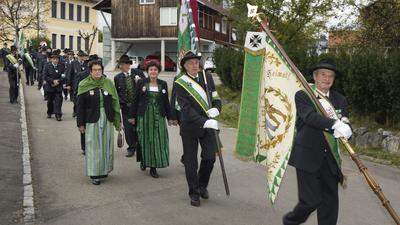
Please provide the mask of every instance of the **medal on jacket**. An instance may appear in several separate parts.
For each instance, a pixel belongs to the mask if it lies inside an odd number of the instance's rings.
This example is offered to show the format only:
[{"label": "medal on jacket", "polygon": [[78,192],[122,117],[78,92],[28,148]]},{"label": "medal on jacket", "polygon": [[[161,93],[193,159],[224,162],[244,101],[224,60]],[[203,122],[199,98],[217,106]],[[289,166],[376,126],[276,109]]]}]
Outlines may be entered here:
[{"label": "medal on jacket", "polygon": [[92,90],[90,90],[89,93],[92,97],[94,95],[94,91]]},{"label": "medal on jacket", "polygon": [[146,90],[146,86],[143,86],[142,91],[145,92]]},{"label": "medal on jacket", "polygon": [[106,97],[109,93],[106,91],[103,92]]},{"label": "medal on jacket", "polygon": [[166,94],[166,90],[164,89],[162,89],[162,93],[165,94]]}]

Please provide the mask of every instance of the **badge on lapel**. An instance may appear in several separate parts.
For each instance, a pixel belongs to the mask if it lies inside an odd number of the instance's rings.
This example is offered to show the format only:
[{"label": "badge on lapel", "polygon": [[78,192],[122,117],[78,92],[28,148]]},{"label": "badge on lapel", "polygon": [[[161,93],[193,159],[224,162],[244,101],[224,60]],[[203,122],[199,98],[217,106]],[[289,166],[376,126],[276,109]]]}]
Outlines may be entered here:
[{"label": "badge on lapel", "polygon": [[106,91],[103,92],[105,96],[108,96],[109,93]]},{"label": "badge on lapel", "polygon": [[162,93],[165,94],[166,94],[166,90],[164,89],[162,89]]},{"label": "badge on lapel", "polygon": [[94,90],[90,90],[89,93],[90,96],[93,96],[94,94]]},{"label": "badge on lapel", "polygon": [[145,92],[146,90],[146,86],[143,86],[142,91]]}]

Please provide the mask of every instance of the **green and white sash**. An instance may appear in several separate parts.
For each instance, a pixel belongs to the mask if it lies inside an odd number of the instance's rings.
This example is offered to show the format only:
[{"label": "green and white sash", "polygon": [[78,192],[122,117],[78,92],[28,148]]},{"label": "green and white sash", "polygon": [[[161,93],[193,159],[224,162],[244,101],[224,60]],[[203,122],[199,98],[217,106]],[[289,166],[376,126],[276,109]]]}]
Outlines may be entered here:
[{"label": "green and white sash", "polygon": [[[324,109],[327,114],[328,117],[335,120],[339,119],[339,116],[337,115],[338,111],[334,107],[328,98],[327,98],[316,88],[315,84],[310,84],[311,88],[316,96],[319,97],[319,100]],[[342,160],[341,159],[338,141],[331,133],[324,131],[324,135],[326,140],[330,147],[332,153],[336,161],[339,168],[341,168],[341,164]],[[318,112],[319,113],[323,115],[323,114],[315,104],[312,100],[314,107]]]},{"label": "green and white sash", "polygon": [[7,56],[6,54],[6,57],[13,65],[17,63],[18,63],[18,61],[12,54],[8,54]]},{"label": "green and white sash", "polygon": [[36,69],[34,65],[33,61],[30,55],[28,54],[30,53],[25,53],[24,55],[29,64],[32,68]]},{"label": "green and white sash", "polygon": [[175,82],[187,91],[195,100],[201,107],[203,109],[206,114],[208,112],[209,106],[207,98],[207,94],[206,92],[201,85],[200,85],[189,76],[185,74],[184,74],[177,78]]}]

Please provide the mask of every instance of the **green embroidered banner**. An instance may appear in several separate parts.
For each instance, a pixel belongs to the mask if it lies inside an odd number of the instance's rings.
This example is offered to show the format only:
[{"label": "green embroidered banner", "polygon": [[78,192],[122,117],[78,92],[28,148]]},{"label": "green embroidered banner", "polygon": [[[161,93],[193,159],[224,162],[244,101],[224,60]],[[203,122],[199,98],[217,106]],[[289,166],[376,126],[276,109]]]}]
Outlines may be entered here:
[{"label": "green embroidered banner", "polygon": [[257,134],[259,91],[260,93],[260,80],[262,76],[262,66],[264,59],[264,54],[258,55],[254,52],[246,51],[242,90],[239,123],[238,136],[236,146],[236,156],[243,160],[254,160],[254,153],[256,150]]}]

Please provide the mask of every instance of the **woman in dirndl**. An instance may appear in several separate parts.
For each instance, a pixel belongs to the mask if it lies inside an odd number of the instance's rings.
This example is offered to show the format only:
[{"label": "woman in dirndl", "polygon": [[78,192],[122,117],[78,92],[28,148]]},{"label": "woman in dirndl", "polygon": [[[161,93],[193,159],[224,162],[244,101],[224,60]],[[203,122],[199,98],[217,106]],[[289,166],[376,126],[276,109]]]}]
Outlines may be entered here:
[{"label": "woman in dirndl", "polygon": [[103,65],[98,61],[91,61],[89,64],[90,75],[79,83],[78,89],[77,122],[80,132],[85,134],[85,144],[86,174],[91,178],[91,182],[95,185],[99,185],[102,179],[106,178],[113,169],[114,153],[114,128],[119,131],[120,129],[120,110],[119,101],[115,86],[112,81],[103,75]]},{"label": "woman in dirndl", "polygon": [[[155,178],[158,178],[157,168],[164,168],[169,166],[169,142],[166,118],[170,119],[170,106],[168,98],[168,87],[165,81],[158,79],[158,76],[161,69],[160,65],[155,60],[148,63],[146,70],[148,74],[148,78],[140,80],[139,81],[136,88],[135,101],[131,108],[131,113],[134,119],[129,120],[136,124],[138,137],[139,136],[140,150],[137,155],[137,160],[140,161],[140,166],[143,171],[148,167],[150,168],[150,175]],[[168,121],[169,125],[172,122]]]}]

